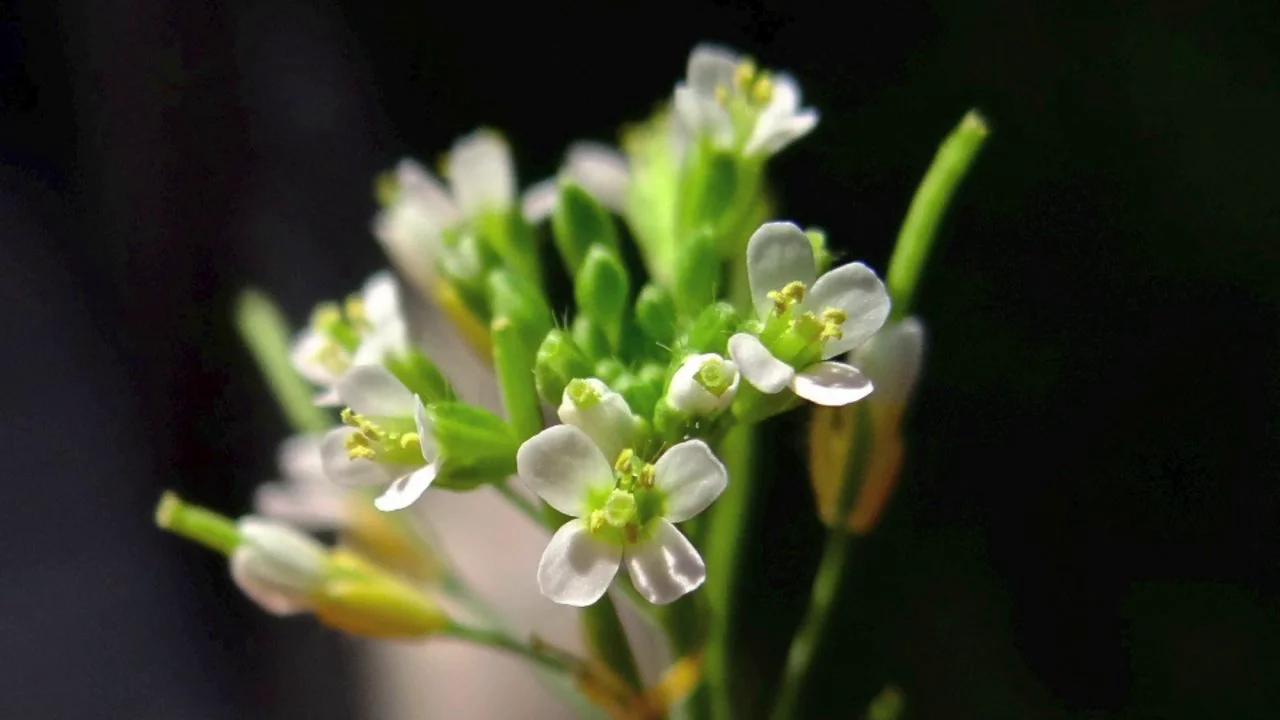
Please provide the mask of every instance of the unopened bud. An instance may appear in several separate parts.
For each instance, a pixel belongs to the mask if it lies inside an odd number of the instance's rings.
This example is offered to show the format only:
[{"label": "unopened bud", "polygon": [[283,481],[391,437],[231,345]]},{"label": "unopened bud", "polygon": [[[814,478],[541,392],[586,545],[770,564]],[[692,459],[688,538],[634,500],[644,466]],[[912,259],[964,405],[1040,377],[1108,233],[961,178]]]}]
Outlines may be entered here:
[{"label": "unopened bud", "polygon": [[254,516],[240,519],[237,525],[242,540],[231,554],[230,565],[232,578],[244,593],[267,611],[277,615],[288,615],[311,610],[312,596],[325,580],[329,565],[327,553],[323,545],[309,536],[286,525]]},{"label": "unopened bud", "polygon": [[736,395],[739,382],[739,374],[735,363],[713,353],[691,355],[684,360],[671,379],[666,398],[671,407],[681,412],[693,415],[710,416],[727,408]]}]

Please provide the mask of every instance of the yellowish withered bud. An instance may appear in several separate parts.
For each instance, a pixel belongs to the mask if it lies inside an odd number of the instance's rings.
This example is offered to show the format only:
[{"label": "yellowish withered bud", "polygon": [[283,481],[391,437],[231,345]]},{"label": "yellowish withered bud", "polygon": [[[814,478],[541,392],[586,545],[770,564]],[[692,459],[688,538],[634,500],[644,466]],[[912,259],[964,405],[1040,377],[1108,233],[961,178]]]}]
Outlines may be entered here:
[{"label": "yellowish withered bud", "polygon": [[381,638],[410,638],[427,636],[444,630],[451,623],[443,610],[427,595],[391,576],[354,553],[340,549],[332,553],[333,570],[330,578],[315,592],[313,611],[318,620],[329,626],[352,634]]}]

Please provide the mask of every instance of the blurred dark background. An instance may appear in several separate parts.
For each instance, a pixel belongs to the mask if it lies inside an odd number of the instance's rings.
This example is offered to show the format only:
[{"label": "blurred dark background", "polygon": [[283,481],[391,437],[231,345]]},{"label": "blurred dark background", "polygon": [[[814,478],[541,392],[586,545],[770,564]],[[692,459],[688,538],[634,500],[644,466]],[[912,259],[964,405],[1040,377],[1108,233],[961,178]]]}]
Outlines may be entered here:
[{"label": "blurred dark background", "polygon": [[[721,41],[794,73],[823,118],[816,133],[776,159],[774,177],[786,216],[825,227],[838,247],[883,269],[900,219],[937,142],[971,105],[987,115],[995,132],[950,215],[918,305],[934,340],[912,425],[913,459],[881,531],[856,549],[856,591],[840,616],[825,689],[808,708],[817,717],[853,717],[886,681],[904,688],[913,718],[1277,717],[1280,706],[1280,514],[1276,455],[1280,305],[1280,4],[1174,0],[1141,2],[661,3],[486,3],[119,0],[113,3],[21,3],[0,8],[0,364],[7,430],[0,441],[6,464],[0,544],[0,718],[342,718],[356,716],[350,656],[341,640],[309,623],[266,619],[227,583],[224,562],[152,529],[150,510],[162,487],[233,512],[244,510],[253,484],[272,473],[274,444],[286,431],[228,326],[229,300],[247,283],[270,287],[297,319],[316,301],[354,288],[382,262],[368,231],[372,177],[407,152],[431,161],[456,137],[483,123],[509,132],[526,183],[550,174],[573,138],[613,139],[618,124],[642,116],[671,89],[696,41]],[[820,537],[804,481],[775,486],[752,554],[769,570],[754,581],[748,642],[762,660],[751,686],[764,693],[803,604]]]}]

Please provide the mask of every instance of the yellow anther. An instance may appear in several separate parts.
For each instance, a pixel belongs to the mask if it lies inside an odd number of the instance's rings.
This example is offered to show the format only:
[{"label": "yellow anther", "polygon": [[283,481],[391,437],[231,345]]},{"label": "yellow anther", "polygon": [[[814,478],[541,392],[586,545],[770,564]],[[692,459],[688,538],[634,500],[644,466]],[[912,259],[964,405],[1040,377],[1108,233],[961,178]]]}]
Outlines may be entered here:
[{"label": "yellow anther", "polygon": [[840,340],[843,336],[843,332],[840,324],[832,323],[826,323],[819,337],[819,341]]},{"label": "yellow anther", "polygon": [[591,513],[587,522],[589,532],[594,533],[598,532],[608,525],[606,514],[600,510],[596,510]]},{"label": "yellow anther", "polygon": [[833,307],[828,307],[822,311],[820,316],[824,323],[832,323],[838,325],[842,325],[848,318],[847,313],[841,309]]},{"label": "yellow anther", "polygon": [[371,448],[371,441],[369,437],[362,433],[357,432],[347,435],[344,441],[344,445],[348,450],[359,447]]},{"label": "yellow anther", "polygon": [[614,465],[615,472],[629,474],[632,470],[632,463],[634,456],[634,451],[630,448],[626,448],[620,452]]},{"label": "yellow anther", "polygon": [[793,303],[798,303],[804,300],[806,292],[805,285],[801,282],[797,281],[793,281],[784,286],[781,292],[784,298],[788,299]]},{"label": "yellow anther", "polygon": [[358,328],[365,327],[368,323],[365,312],[363,300],[357,296],[352,296],[347,299],[345,303],[345,311],[348,321]]},{"label": "yellow anther", "polygon": [[792,331],[807,342],[814,342],[819,340],[823,335],[828,325],[824,323],[812,312],[805,312],[795,319],[792,323]]},{"label": "yellow anther", "polygon": [[715,100],[719,105],[724,106],[728,103],[730,95],[729,88],[723,85],[718,85],[715,89],[714,94]]},{"label": "yellow anther", "polygon": [[372,448],[356,446],[347,449],[347,455],[350,460],[365,460],[372,461],[376,460],[377,454]]},{"label": "yellow anther", "polygon": [[401,448],[406,449],[420,445],[420,436],[415,432],[408,432],[399,437],[399,444]]},{"label": "yellow anther", "polygon": [[359,415],[357,415],[350,407],[344,407],[340,413],[340,420],[345,425],[358,428],[362,419]]},{"label": "yellow anther", "polygon": [[750,89],[750,96],[753,103],[757,105],[764,105],[768,104],[772,97],[773,89],[773,83],[771,77],[766,73],[761,73],[756,78]]},{"label": "yellow anther", "polygon": [[329,302],[318,304],[312,313],[312,326],[321,331],[326,332],[335,325],[342,322],[342,312],[335,303]]},{"label": "yellow anther", "polygon": [[637,476],[637,484],[640,489],[651,489],[654,484],[654,476],[655,472],[654,465],[646,462],[641,468]]},{"label": "yellow anther", "polygon": [[734,77],[734,83],[737,88],[745,90],[750,89],[757,76],[757,67],[751,59],[745,59],[735,68]]}]

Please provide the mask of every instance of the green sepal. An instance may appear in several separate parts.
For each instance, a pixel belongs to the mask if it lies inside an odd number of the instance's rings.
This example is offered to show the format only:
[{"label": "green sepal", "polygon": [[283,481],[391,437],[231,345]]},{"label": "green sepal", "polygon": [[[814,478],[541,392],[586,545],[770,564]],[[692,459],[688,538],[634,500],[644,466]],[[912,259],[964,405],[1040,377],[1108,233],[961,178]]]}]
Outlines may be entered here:
[{"label": "green sepal", "polygon": [[589,193],[575,182],[562,181],[559,186],[559,193],[551,219],[554,242],[571,276],[577,275],[590,250],[597,245],[617,252],[619,247],[618,233],[613,219],[607,210]]},{"label": "green sepal", "polygon": [[704,229],[689,236],[679,249],[676,261],[675,302],[678,312],[685,317],[693,317],[714,300],[721,287],[721,266],[719,254],[714,237],[709,229]]},{"label": "green sepal", "polygon": [[620,344],[629,301],[630,278],[616,251],[597,245],[589,249],[575,277],[575,301],[581,317],[587,317],[604,333],[610,344],[611,349],[617,350]]},{"label": "green sepal", "polygon": [[426,355],[416,348],[412,347],[402,352],[390,354],[384,357],[383,364],[404,386],[427,403],[456,400],[456,395],[450,383],[440,370]]},{"label": "green sepal", "polygon": [[686,334],[684,345],[691,352],[726,354],[728,340],[739,328],[741,323],[739,314],[732,306],[724,302],[717,302],[706,307],[698,316]]},{"label": "green sepal", "polygon": [[635,304],[635,317],[638,325],[648,338],[654,342],[670,346],[674,340],[676,331],[676,312],[675,303],[669,291],[664,287],[651,283],[645,285],[638,294]]},{"label": "green sepal", "polygon": [[515,458],[520,442],[517,434],[510,424],[485,409],[462,402],[440,402],[427,405],[426,412],[441,461],[441,469],[434,486],[457,490],[467,490],[486,483],[500,482],[516,472]]},{"label": "green sepal", "polygon": [[608,339],[603,330],[595,321],[585,315],[580,314],[574,319],[571,329],[572,336],[577,346],[592,360],[598,360],[614,356]]},{"label": "green sepal", "polygon": [[593,373],[593,364],[577,345],[570,333],[558,328],[549,331],[537,349],[534,362],[534,380],[539,397],[545,402],[553,406],[558,406],[561,402],[565,386],[573,379],[591,377]]},{"label": "green sepal", "polygon": [[506,268],[536,289],[541,287],[541,272],[533,228],[524,217],[518,205],[505,211],[490,211],[482,213],[476,221],[476,234],[497,259],[495,264],[486,263],[486,269],[497,267]]},{"label": "green sepal", "polygon": [[486,284],[488,298],[493,318],[507,318],[517,330],[522,341],[531,353],[537,348],[553,325],[553,314],[546,298],[539,288],[508,270],[496,270],[489,273]]}]

